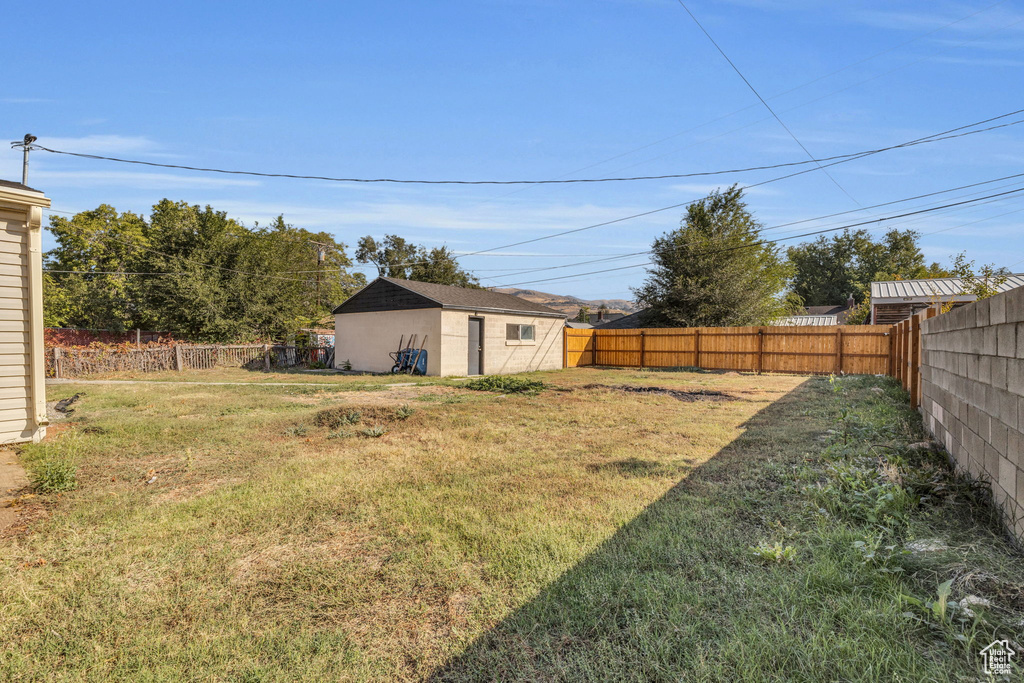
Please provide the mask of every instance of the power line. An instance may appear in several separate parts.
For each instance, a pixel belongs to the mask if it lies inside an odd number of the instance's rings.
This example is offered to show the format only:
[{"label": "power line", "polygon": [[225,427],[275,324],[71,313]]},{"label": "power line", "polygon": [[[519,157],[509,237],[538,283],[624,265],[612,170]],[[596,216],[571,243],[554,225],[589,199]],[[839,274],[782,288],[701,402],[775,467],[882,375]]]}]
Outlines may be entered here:
[{"label": "power line", "polygon": [[[139,165],[204,172],[265,177],[320,180],[336,182],[367,183],[486,185],[534,185],[621,182],[680,179],[751,172],[815,164],[821,168],[820,163],[838,160],[847,160],[870,154],[876,154],[912,144],[903,144],[820,158],[816,158],[804,148],[810,158],[805,161],[796,161],[729,169],[672,174],[603,178],[590,178],[535,180],[439,180],[376,178],[348,178],[233,170],[169,164],[58,150],[34,144],[33,149],[61,155]],[[964,128],[1024,113],[1022,109],[967,126]],[[49,209],[50,213],[69,213]],[[998,127],[1016,125],[1019,121]]]},{"label": "power line", "polygon": [[[582,227],[549,234],[538,237],[476,251],[461,255],[460,258],[482,254],[523,245],[598,228],[670,210],[688,206],[701,200],[690,200],[672,205]],[[886,151],[955,138],[1018,124],[1024,121],[1018,121],[975,131],[957,132],[1012,115],[1019,112],[1013,112],[970,124],[964,125],[887,148],[880,151]],[[818,170],[817,167],[798,171],[745,186],[751,188],[761,186]],[[844,163],[876,154],[881,152],[870,151],[851,158],[830,162],[827,166]]]},{"label": "power line", "polygon": [[[966,200],[926,209],[922,209],[887,217],[883,217],[805,233],[776,239],[762,240],[744,245],[705,252],[699,255],[709,255],[769,244],[806,237],[873,224],[877,224],[911,216],[932,212],[948,208],[976,203],[986,200],[1024,192],[1024,187],[974,199]],[[651,265],[651,261],[642,263],[558,277],[511,283],[503,283],[495,286],[509,287],[535,283],[570,279],[584,276],[624,270]]]},{"label": "power line", "polygon": [[808,149],[797,137],[751,83],[686,5],[683,0],[678,0],[679,3],[712,44],[751,91],[788,134],[838,189],[842,191],[849,199],[859,206],[860,204],[820,163]]},{"label": "power line", "polygon": [[[847,70],[951,27],[1005,3],[1009,0],[1000,0],[995,3],[915,37],[818,77],[772,95],[767,99],[776,99],[843,72]],[[753,104],[738,109],[687,129],[604,159],[573,170],[556,177],[559,180],[573,174],[590,169],[663,143],[748,110],[758,106]],[[922,61],[925,57],[839,89],[786,110],[783,113],[814,103],[831,96]],[[480,203],[485,203],[511,196],[529,189],[524,187]],[[630,168],[668,155],[666,154],[625,167]],[[709,139],[741,130],[753,124],[749,124]],[[978,38],[962,42],[954,47],[960,47]],[[770,117],[755,122],[770,120]]]},{"label": "power line", "polygon": [[[865,207],[787,223],[761,228],[761,233],[794,225],[818,221],[849,214],[917,200],[923,198],[946,194],[983,185],[1000,182],[1004,180],[1024,177],[1024,173],[994,179],[900,199],[881,203]],[[501,277],[512,277],[537,272],[575,267],[595,263],[650,254],[652,250],[647,249],[642,251],[608,255],[598,259],[554,266],[537,267],[508,273]],[[688,245],[674,245],[672,249],[680,249]],[[513,271],[517,269],[507,269]]]}]

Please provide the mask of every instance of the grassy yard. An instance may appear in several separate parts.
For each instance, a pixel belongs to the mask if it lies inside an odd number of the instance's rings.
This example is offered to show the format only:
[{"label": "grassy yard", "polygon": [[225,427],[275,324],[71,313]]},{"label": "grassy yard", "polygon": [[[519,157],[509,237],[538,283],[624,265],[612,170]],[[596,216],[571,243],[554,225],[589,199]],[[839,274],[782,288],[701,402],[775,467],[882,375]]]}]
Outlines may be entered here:
[{"label": "grassy yard", "polygon": [[[262,386],[139,384],[53,386],[51,401],[83,392],[72,416],[41,445],[25,447],[18,456],[29,469],[71,461],[77,466],[77,490],[22,498],[23,525],[0,539],[0,680],[639,680],[975,680],[980,672],[977,651],[997,637],[1022,640],[1024,562],[1003,540],[977,489],[949,476],[938,457],[905,448],[920,438],[919,423],[892,382],[874,378],[823,378],[585,369],[531,374],[548,385],[539,395],[507,395],[469,390],[459,382],[419,380],[417,386],[385,387],[386,378],[216,371],[162,379],[326,382],[332,386]],[[970,594],[991,600],[968,615],[952,603]],[[937,549],[905,554],[904,543],[924,539]],[[950,579],[948,599],[940,600],[939,586]],[[628,390],[642,387],[689,393]]]}]

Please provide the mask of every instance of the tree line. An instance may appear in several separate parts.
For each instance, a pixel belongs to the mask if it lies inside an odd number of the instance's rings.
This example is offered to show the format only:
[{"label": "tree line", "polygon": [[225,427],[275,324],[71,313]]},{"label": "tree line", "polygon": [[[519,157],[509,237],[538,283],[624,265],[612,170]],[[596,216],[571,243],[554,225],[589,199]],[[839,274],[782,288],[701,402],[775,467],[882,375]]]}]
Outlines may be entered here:
[{"label": "tree line", "polygon": [[[164,199],[156,204],[148,217],[102,205],[69,218],[51,216],[48,227],[57,245],[44,256],[44,314],[46,326],[122,331],[137,328],[168,332],[185,339],[212,342],[285,340],[303,328],[322,326],[334,307],[367,283],[364,274],[355,272],[345,244],[328,233],[311,231],[288,224],[281,215],[268,225],[249,227],[212,208]],[[458,266],[452,253],[445,248],[427,249],[389,234],[378,244],[370,236],[360,239],[356,260],[377,265],[380,274],[464,286],[476,285],[476,280]]]},{"label": "tree line", "polygon": [[[156,204],[148,217],[102,205],[69,218],[51,216],[49,228],[58,245],[44,256],[45,325],[119,331],[138,328],[169,332],[188,340],[217,342],[286,339],[301,329],[327,324],[332,309],[367,283],[366,276],[354,270],[345,245],[330,234],[294,227],[280,216],[266,226],[249,227],[214,209],[165,199]],[[967,289],[981,297],[992,295],[1006,272],[987,265],[975,273],[974,264],[959,254],[949,270],[925,261],[914,230],[891,230],[877,239],[867,230],[845,231],[783,250],[762,234],[763,227],[746,206],[741,189],[733,185],[690,205],[679,226],[654,240],[648,278],[633,291],[645,326],[741,326],[770,324],[787,315],[802,313],[805,306],[843,305],[851,295],[858,306],[848,322],[864,322],[871,281],[957,276],[963,278]],[[391,233],[380,238],[365,236],[357,240],[355,261],[376,266],[378,275],[465,287],[480,287],[478,280],[458,264],[455,254],[445,247],[426,248]]]},{"label": "tree line", "polygon": [[988,264],[978,269],[962,254],[957,255],[951,268],[945,269],[937,263],[926,263],[918,244],[919,234],[911,230],[890,230],[878,239],[866,230],[848,230],[791,247],[784,251],[762,234],[763,226],[754,218],[743,199],[743,190],[735,186],[716,192],[689,206],[679,228],[654,240],[652,262],[646,281],[633,291],[637,302],[643,310],[641,323],[650,326],[749,326],[770,324],[785,316],[803,313],[806,306],[845,305],[851,296],[857,305],[847,323],[863,323],[868,316],[871,281],[962,277],[965,291],[981,298],[992,295],[1009,274]]}]

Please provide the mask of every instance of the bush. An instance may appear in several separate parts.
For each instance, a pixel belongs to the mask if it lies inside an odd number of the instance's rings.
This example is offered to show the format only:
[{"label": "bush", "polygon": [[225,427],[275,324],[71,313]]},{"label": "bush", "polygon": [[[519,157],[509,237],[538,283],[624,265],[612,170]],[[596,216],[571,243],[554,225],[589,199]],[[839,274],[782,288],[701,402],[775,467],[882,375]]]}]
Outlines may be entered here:
[{"label": "bush", "polygon": [[387,429],[381,425],[376,425],[363,429],[361,432],[363,435],[369,438],[378,438],[383,436],[387,433]]},{"label": "bush", "polygon": [[43,462],[32,469],[31,476],[31,483],[34,490],[40,493],[58,493],[77,489],[77,467],[71,459],[51,456],[46,458]]},{"label": "bush", "polygon": [[412,416],[416,411],[416,410],[407,404],[404,404],[395,410],[395,417],[399,420],[404,420]]},{"label": "bush", "polygon": [[545,385],[542,381],[513,376],[493,375],[471,380],[465,383],[466,388],[479,391],[488,391],[509,394],[515,393],[535,395],[544,389]]},{"label": "bush", "polygon": [[314,422],[317,426],[335,430],[350,425],[358,424],[362,418],[361,412],[357,410],[349,410],[338,408],[324,409],[317,413],[314,418]]}]

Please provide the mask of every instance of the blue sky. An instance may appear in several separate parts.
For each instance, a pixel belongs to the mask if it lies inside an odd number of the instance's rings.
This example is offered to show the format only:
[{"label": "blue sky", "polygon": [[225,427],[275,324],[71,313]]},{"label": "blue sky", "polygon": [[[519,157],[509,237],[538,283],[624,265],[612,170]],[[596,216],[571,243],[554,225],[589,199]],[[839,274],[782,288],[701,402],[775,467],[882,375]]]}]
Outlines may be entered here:
[{"label": "blue sky", "polygon": [[[0,122],[8,141],[30,132],[51,148],[177,164],[327,176],[483,179],[538,179],[681,173],[806,160],[804,152],[761,105],[675,0],[397,0],[387,3],[101,3],[35,2],[8,9],[8,25],[26,28],[5,33],[5,85],[0,94]],[[798,0],[690,1],[689,7],[802,143],[819,158],[889,145],[1024,108],[1024,4],[1017,2],[814,2]],[[202,174],[35,153],[28,180],[51,196],[54,210],[73,212],[105,204],[142,213],[163,197],[214,206],[249,224],[282,214],[294,225],[333,233],[350,246],[363,234],[396,233],[418,242],[468,253],[696,199],[717,186],[757,183],[783,173],[768,171],[700,179],[532,188],[362,185]],[[1023,126],[881,154],[828,169],[843,191],[819,171],[749,190],[749,206],[767,227],[1024,172]],[[571,276],[522,286],[591,298],[625,298],[644,276],[640,267],[593,275],[575,274],[644,262],[643,256],[515,276],[515,272],[644,250],[654,237],[677,226],[683,210],[674,210],[463,260],[488,286]],[[921,240],[927,258],[944,262],[960,250],[976,261],[1024,269],[1024,196],[893,222],[928,234]],[[20,179],[20,152],[0,153],[0,178]],[[864,218],[852,215],[798,226],[807,230]],[[1009,181],[976,189],[997,191],[1024,186]],[[936,198],[933,203],[963,199],[966,191]],[[891,209],[926,206],[924,199]]]}]

